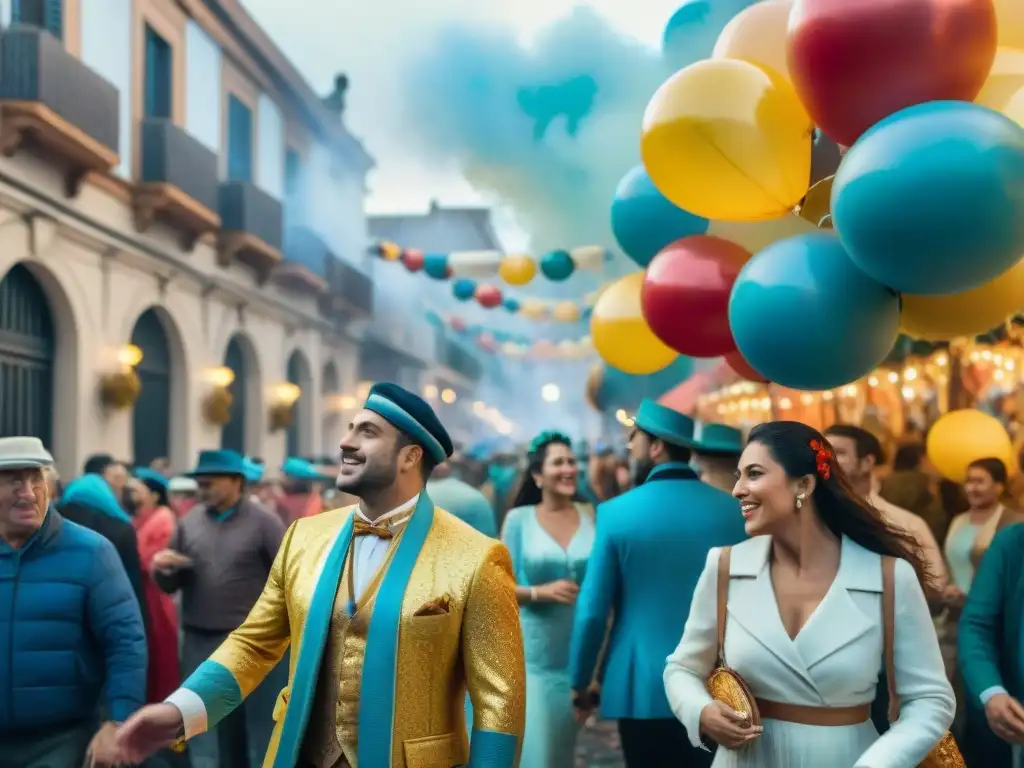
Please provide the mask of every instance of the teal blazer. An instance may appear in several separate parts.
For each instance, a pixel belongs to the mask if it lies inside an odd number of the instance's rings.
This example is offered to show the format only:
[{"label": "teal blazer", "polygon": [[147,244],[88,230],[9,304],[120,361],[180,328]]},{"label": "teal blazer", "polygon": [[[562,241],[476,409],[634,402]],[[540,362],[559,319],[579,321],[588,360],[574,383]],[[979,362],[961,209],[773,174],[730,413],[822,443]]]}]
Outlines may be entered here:
[{"label": "teal blazer", "polygon": [[701,482],[695,472],[683,463],[666,463],[655,468],[644,484],[598,507],[596,538],[578,600],[571,649],[571,678],[574,690],[583,691],[594,678],[606,635],[609,614],[614,616],[603,664],[604,676],[601,688],[601,714],[607,718],[664,719],[673,718],[664,689],[663,676],[666,660],[680,640],[690,608],[690,601],[711,548],[737,544],[746,538],[738,502],[727,493]]},{"label": "teal blazer", "polygon": [[1024,524],[1011,524],[998,533],[980,561],[958,627],[958,663],[967,693],[967,716],[970,747],[982,752],[971,757],[991,765],[1010,765],[1009,746],[990,732],[981,709],[983,700],[996,693],[1006,692],[1018,700],[1024,698],[1024,567]]}]

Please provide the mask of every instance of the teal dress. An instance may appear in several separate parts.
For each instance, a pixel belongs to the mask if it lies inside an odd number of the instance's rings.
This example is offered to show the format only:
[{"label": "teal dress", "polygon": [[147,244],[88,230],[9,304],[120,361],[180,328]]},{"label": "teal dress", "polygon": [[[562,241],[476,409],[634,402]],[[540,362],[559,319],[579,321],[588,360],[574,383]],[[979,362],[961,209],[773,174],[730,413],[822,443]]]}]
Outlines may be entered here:
[{"label": "teal dress", "polygon": [[[527,671],[526,708],[527,719],[520,764],[532,768],[571,768],[575,763],[574,755],[578,730],[572,706],[569,661],[575,606],[550,603],[522,605],[520,611]],[[580,526],[565,550],[538,523],[535,506],[514,508],[506,516],[502,537],[511,554],[517,582],[521,586],[540,586],[563,578],[582,583],[595,532],[593,520],[587,511],[579,509]]]}]

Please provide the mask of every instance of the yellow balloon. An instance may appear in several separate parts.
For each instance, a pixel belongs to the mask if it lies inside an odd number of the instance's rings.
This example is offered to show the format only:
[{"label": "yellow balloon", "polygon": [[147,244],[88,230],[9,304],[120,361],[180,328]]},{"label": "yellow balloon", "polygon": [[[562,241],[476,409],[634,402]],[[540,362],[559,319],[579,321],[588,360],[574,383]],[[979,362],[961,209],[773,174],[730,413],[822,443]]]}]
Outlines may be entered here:
[{"label": "yellow balloon", "polygon": [[754,254],[784,238],[816,231],[816,226],[795,214],[788,214],[779,218],[758,222],[739,222],[711,221],[707,234],[735,243]]},{"label": "yellow balloon", "polygon": [[998,37],[1000,45],[1024,50],[1024,4],[1019,0],[995,0],[995,4],[998,27]]},{"label": "yellow balloon", "polygon": [[602,294],[593,308],[590,324],[591,334],[596,351],[608,365],[628,374],[649,374],[661,370],[674,361],[678,354],[657,338],[644,319],[641,304],[641,294],[644,272],[636,272],[628,275],[611,284]]},{"label": "yellow balloon", "polygon": [[948,341],[960,336],[974,336],[986,333],[1001,325],[1006,319],[1024,309],[1024,258],[1014,266],[993,280],[967,292],[949,295],[931,296],[902,294],[901,331],[914,338],[932,341]]},{"label": "yellow balloon", "polygon": [[526,299],[521,302],[520,314],[529,319],[537,320],[547,316],[548,307],[544,302],[534,299]]},{"label": "yellow balloon", "polygon": [[580,309],[578,304],[573,301],[563,301],[555,305],[552,310],[552,317],[559,322],[574,322],[580,319]]},{"label": "yellow balloon", "polygon": [[926,445],[928,458],[937,471],[949,480],[960,483],[964,482],[969,464],[981,458],[999,458],[1005,463],[1008,470],[1013,472],[1016,468],[1011,439],[1003,425],[996,418],[975,409],[954,410],[939,418],[928,432]]},{"label": "yellow balloon", "polygon": [[527,255],[517,254],[506,256],[501,260],[498,271],[499,275],[507,284],[516,286],[528,284],[535,276],[537,269],[536,264],[533,258]]},{"label": "yellow balloon", "polygon": [[712,59],[738,59],[750,62],[775,71],[789,81],[790,77],[787,62],[786,46],[788,19],[792,4],[789,0],[762,0],[740,12],[730,20],[719,36],[713,51]]},{"label": "yellow balloon", "polygon": [[997,51],[994,63],[989,75],[981,91],[976,98],[975,103],[1003,113],[1020,122],[1024,119],[1024,110],[1019,102],[1019,95],[1024,88],[1024,51],[1001,47]]},{"label": "yellow balloon", "polygon": [[813,124],[791,85],[780,75],[743,60],[714,59],[698,62],[676,73],[659,88],[645,110],[642,127],[641,146],[642,160],[655,186],[673,203],[692,213],[712,220],[755,221],[776,218],[795,208],[809,189]]}]

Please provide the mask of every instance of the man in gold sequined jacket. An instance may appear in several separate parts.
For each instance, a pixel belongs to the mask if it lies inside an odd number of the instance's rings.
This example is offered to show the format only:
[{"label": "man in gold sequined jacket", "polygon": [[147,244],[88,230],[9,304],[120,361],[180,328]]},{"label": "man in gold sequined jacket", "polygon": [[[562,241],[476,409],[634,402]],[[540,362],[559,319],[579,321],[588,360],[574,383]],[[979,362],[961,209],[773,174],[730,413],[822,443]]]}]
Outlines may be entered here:
[{"label": "man in gold sequined jacket", "polygon": [[[433,505],[423,487],[431,469],[452,454],[451,440],[427,402],[394,384],[375,384],[343,441],[339,488],[360,498],[359,505],[299,520],[288,529],[263,593],[244,624],[163,703],[146,707],[121,727],[118,737],[123,762],[136,764],[167,744],[213,728],[253,690],[292,645],[289,680],[274,709],[275,729],[263,768],[431,768],[516,768],[525,718],[525,668],[512,565],[506,548]],[[467,742],[463,704],[467,688],[473,705],[473,729]]]}]

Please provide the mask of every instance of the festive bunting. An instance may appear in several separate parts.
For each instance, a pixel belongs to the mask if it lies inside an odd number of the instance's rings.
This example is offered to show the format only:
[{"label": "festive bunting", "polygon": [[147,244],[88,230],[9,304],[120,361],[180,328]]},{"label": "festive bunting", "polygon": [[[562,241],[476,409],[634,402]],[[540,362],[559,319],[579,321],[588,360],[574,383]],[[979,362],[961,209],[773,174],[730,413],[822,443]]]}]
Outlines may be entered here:
[{"label": "festive bunting", "polygon": [[554,282],[564,281],[578,270],[598,271],[609,258],[608,250],[598,245],[581,246],[570,250],[554,250],[537,259],[527,254],[507,254],[497,251],[459,251],[448,253],[426,253],[417,249],[406,249],[391,241],[378,241],[369,251],[386,261],[399,261],[413,272],[423,270],[433,279],[466,278],[498,278],[510,285],[520,286],[529,283],[539,271],[545,278]]}]

